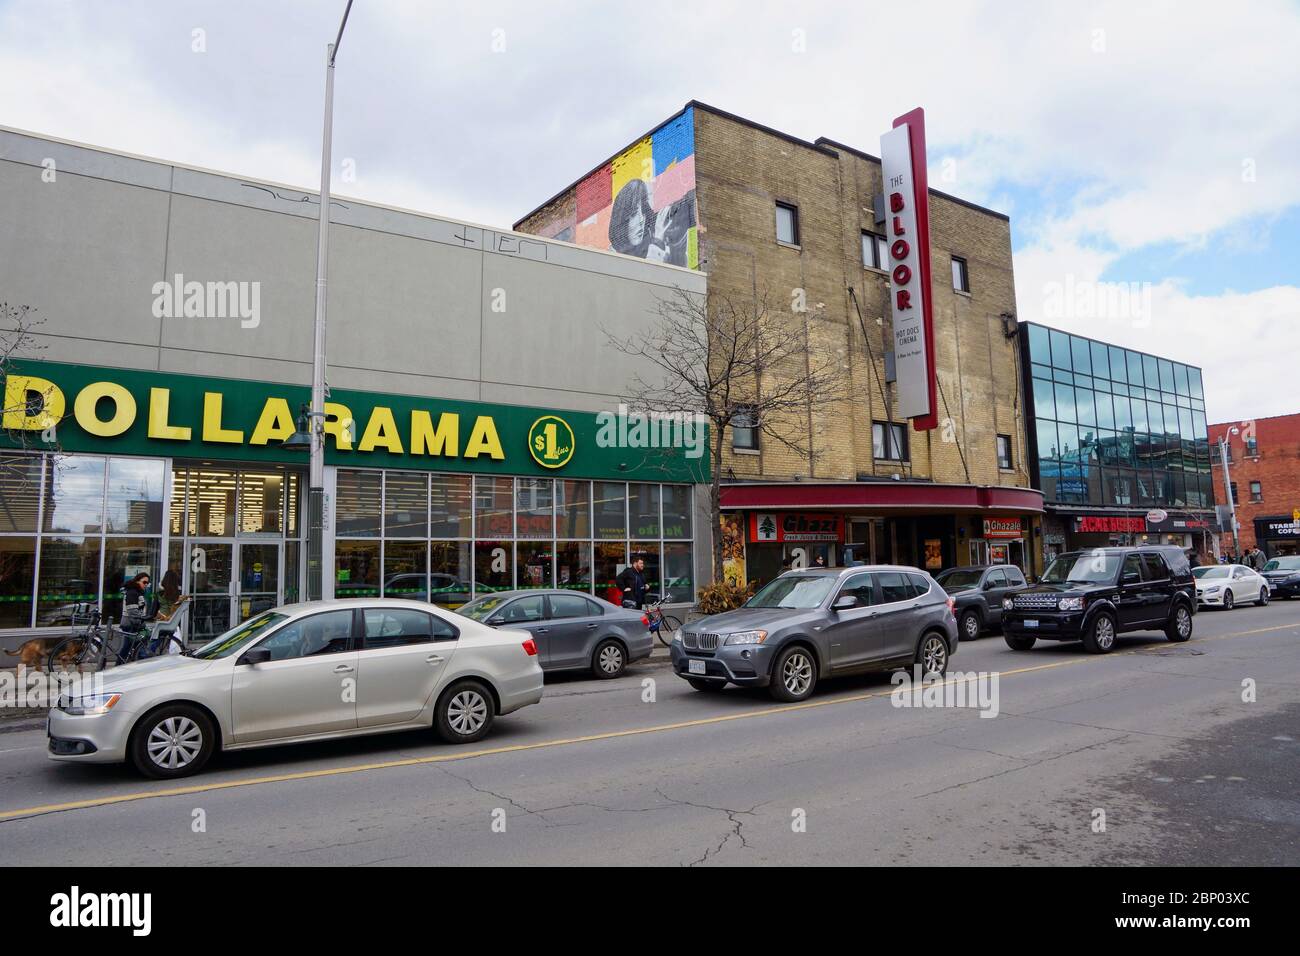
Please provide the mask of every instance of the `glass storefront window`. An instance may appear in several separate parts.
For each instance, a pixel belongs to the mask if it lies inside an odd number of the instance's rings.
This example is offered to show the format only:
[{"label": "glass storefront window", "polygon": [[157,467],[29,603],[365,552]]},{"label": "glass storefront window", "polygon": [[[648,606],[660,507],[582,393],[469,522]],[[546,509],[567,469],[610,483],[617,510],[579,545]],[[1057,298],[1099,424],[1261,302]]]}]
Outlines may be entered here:
[{"label": "glass storefront window", "polygon": [[301,542],[291,540],[285,542],[283,586],[284,592],[284,603],[290,604],[300,601],[300,583],[302,570],[301,555]]},{"label": "glass storefront window", "polygon": [[629,487],[629,502],[633,536],[641,538],[658,538],[660,534],[660,489],[658,485],[632,483]]},{"label": "glass storefront window", "polygon": [[383,555],[384,569],[383,596],[423,601],[428,599],[427,559],[428,545],[423,541],[389,540],[384,543]]},{"label": "glass storefront window", "polygon": [[663,537],[677,539],[687,539],[692,537],[691,488],[686,485],[662,485]]},{"label": "glass storefront window", "polygon": [[518,569],[517,574],[517,588],[549,588],[554,586],[554,576],[553,572],[554,558],[553,548],[550,541],[520,541],[517,546]]},{"label": "glass storefront window", "polygon": [[239,475],[239,534],[282,534],[285,488],[284,473],[254,473],[244,472]]},{"label": "glass storefront window", "polygon": [[42,481],[42,457],[35,455],[0,456],[0,532],[36,532]]},{"label": "glass storefront window", "polygon": [[377,536],[381,534],[382,471],[361,471],[340,469],[337,473],[336,486],[335,526],[336,536]]},{"label": "glass storefront window", "polygon": [[627,513],[626,484],[619,482],[595,482],[593,507],[597,538],[608,540],[619,539],[624,541],[627,537]]},{"label": "glass storefront window", "polygon": [[106,462],[104,458],[83,456],[60,455],[52,456],[49,462],[51,469],[51,492],[46,503],[44,532],[70,533],[75,535],[100,533],[103,524],[104,488]]},{"label": "glass storefront window", "polygon": [[152,594],[158,594],[161,584],[161,575],[159,570],[161,538],[124,538],[110,537],[105,539],[103,606],[106,619],[115,622],[120,620],[122,605],[122,591],[125,581],[143,572],[150,574]]},{"label": "glass storefront window", "polygon": [[187,505],[188,528],[190,536],[211,537],[232,537],[235,531],[236,473],[205,468],[192,468],[189,474]]},{"label": "glass storefront window", "polygon": [[630,561],[634,561],[639,558],[645,561],[644,575],[647,591],[656,594],[660,594],[662,585],[661,568],[661,549],[658,541],[633,541],[631,545]]},{"label": "glass storefront window", "polygon": [[400,472],[387,472],[384,477],[384,537],[411,537],[426,538],[428,533],[428,479],[426,475]]},{"label": "glass storefront window", "polygon": [[[36,538],[32,537],[2,536],[0,540],[0,628],[21,628],[30,627],[32,623],[33,591],[35,579]],[[35,511],[31,522],[35,525]]]},{"label": "glass storefront window", "polygon": [[335,596],[339,598],[360,597],[375,597],[380,595],[380,542],[365,540],[336,540],[335,573]]},{"label": "glass storefront window", "polygon": [[627,564],[627,547],[625,543],[599,542],[595,544],[594,570],[595,574],[595,592],[596,596],[610,601],[616,605],[622,604],[618,597],[617,576]]},{"label": "glass storefront window", "polygon": [[693,550],[691,544],[669,542],[664,544],[663,563],[663,591],[666,601],[673,603],[687,603],[695,601]]},{"label": "glass storefront window", "polygon": [[431,541],[430,546],[430,599],[433,603],[453,607],[466,603],[471,599],[472,583],[472,571],[469,541]]},{"label": "glass storefront window", "polygon": [[554,536],[553,507],[552,499],[554,484],[551,479],[536,478],[518,478],[516,482],[516,536],[521,539],[550,539]]},{"label": "glass storefront window", "polygon": [[474,489],[475,521],[476,536],[485,538],[508,537],[513,536],[513,479],[506,477],[476,476]]},{"label": "glass storefront window", "polygon": [[556,547],[556,587],[586,592],[590,592],[592,583],[591,544],[587,541],[558,541]]},{"label": "glass storefront window", "polygon": [[75,604],[85,602],[95,604],[99,598],[99,572],[101,539],[76,536],[47,536],[42,539],[38,576],[38,587],[36,617],[37,626],[70,625]]},{"label": "glass storefront window", "polygon": [[591,505],[590,481],[561,480],[556,482],[556,508],[557,536],[561,538],[582,539],[591,537],[591,523],[590,519]]},{"label": "glass storefront window", "polygon": [[472,538],[471,510],[472,500],[472,480],[470,476],[447,475],[432,475],[430,488],[431,502],[431,536],[442,538]]},{"label": "glass storefront window", "polygon": [[496,591],[512,590],[514,586],[514,544],[509,541],[480,540],[474,543],[474,584],[476,595]]}]

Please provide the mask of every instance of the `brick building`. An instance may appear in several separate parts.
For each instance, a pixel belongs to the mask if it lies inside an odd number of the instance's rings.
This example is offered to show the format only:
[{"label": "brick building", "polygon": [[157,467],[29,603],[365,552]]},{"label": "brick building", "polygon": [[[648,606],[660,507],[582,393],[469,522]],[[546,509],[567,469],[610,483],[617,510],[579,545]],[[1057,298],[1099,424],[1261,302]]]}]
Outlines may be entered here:
[{"label": "brick building", "polygon": [[[1245,421],[1209,425],[1209,438],[1214,454],[1214,483],[1216,500],[1227,502],[1222,464],[1218,451],[1220,441],[1226,434],[1230,477],[1240,532],[1239,547],[1243,550],[1258,546],[1270,557],[1300,553],[1300,524],[1294,515],[1300,507],[1300,413]],[[1225,535],[1222,541],[1225,549],[1231,547],[1231,539]]]},{"label": "brick building", "polygon": [[820,556],[833,565],[855,560],[894,561],[931,569],[994,560],[1036,566],[1043,496],[1031,487],[1020,389],[1009,217],[931,189],[929,207],[939,429],[919,433],[898,417],[890,372],[893,340],[880,159],[829,139],[806,141],[693,101],[672,117],[520,219],[516,230],[679,264],[708,272],[709,295],[766,296],[787,301],[803,289],[808,336],[841,350],[849,362],[849,383],[842,397],[796,425],[811,453],[800,455],[745,428],[733,428],[723,467],[727,536],[737,543],[730,556],[748,565],[727,575],[767,579],[789,558],[797,565]]}]

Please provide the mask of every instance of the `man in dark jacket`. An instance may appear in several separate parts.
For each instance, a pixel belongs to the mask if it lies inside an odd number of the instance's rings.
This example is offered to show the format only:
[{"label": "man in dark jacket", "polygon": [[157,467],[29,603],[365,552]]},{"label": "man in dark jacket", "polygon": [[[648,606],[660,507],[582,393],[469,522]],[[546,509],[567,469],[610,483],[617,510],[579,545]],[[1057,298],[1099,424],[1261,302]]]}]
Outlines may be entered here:
[{"label": "man in dark jacket", "polygon": [[617,585],[622,590],[623,600],[632,601],[637,609],[642,608],[646,593],[646,584],[644,574],[645,560],[637,556],[633,562],[620,573],[617,579]]}]

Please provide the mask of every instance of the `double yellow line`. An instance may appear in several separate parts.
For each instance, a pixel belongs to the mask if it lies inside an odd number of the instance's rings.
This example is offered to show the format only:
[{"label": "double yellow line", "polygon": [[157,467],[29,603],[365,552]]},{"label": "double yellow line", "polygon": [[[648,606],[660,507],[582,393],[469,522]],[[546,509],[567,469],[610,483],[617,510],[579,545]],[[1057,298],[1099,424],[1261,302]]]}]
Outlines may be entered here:
[{"label": "double yellow line", "polygon": [[[0,812],[0,821],[44,814],[112,805],[156,798],[180,796],[238,788],[462,760],[643,735],[778,715],[889,696],[894,690],[890,689],[792,704],[773,706],[705,718],[616,731],[523,744],[384,761],[317,770],[272,775],[146,791],[10,810]],[[1047,670],[1085,662],[1103,660],[1117,655],[1072,658],[997,673],[1002,677]],[[1201,642],[1224,639],[1297,628],[1300,624],[1289,624],[1203,638]],[[1119,656],[1166,648],[1168,644],[1154,644],[1119,652]]]}]

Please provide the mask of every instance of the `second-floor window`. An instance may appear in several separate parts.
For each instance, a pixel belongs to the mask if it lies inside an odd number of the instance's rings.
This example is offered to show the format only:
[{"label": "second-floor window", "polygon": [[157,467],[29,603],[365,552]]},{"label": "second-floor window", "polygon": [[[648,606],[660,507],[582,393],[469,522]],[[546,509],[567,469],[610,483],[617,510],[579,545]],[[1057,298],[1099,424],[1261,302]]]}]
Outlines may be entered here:
[{"label": "second-floor window", "polygon": [[746,405],[739,407],[733,417],[731,424],[733,449],[752,450],[757,450],[759,446],[757,411],[754,406]]},{"label": "second-floor window", "polygon": [[1012,461],[1011,440],[1010,436],[1006,435],[997,435],[996,439],[998,468],[1010,470],[1013,466]]},{"label": "second-floor window", "polygon": [[970,292],[970,287],[967,261],[963,258],[952,256],[952,276],[953,290],[961,292]]},{"label": "second-floor window", "polygon": [[878,421],[873,423],[873,457],[879,460],[902,461],[908,461],[907,436],[906,427],[901,424],[890,424]]},{"label": "second-floor window", "polygon": [[1234,505],[1239,503],[1237,487],[1237,482],[1231,482],[1230,485],[1231,500]]},{"label": "second-floor window", "polygon": [[1250,493],[1252,502],[1258,502],[1262,501],[1262,485],[1261,481],[1250,481]]},{"label": "second-floor window", "polygon": [[887,240],[884,236],[863,230],[862,235],[862,258],[864,267],[886,270],[888,266]]},{"label": "second-floor window", "polygon": [[779,242],[798,246],[799,240],[798,207],[782,203],[776,203],[776,237]]},{"label": "second-floor window", "polygon": [[1253,437],[1247,437],[1243,439],[1245,457],[1249,458],[1254,457],[1258,457],[1259,453],[1257,439]]}]

